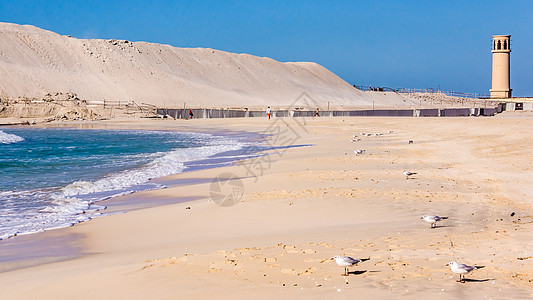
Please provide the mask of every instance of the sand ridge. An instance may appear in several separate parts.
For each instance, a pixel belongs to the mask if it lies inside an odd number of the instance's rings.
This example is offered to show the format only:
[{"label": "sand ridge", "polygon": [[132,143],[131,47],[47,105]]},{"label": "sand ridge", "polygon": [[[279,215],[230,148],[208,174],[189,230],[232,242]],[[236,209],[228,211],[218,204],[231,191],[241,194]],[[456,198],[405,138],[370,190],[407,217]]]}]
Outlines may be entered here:
[{"label": "sand ridge", "polygon": [[292,104],[305,106],[306,102],[294,103],[304,92],[324,109],[328,106],[370,106],[375,101],[376,105],[392,106],[414,105],[418,102],[393,93],[377,93],[371,97],[355,88],[319,64],[311,62],[279,62],[270,58],[231,53],[207,48],[180,48],[159,44],[121,40],[79,39],[61,35],[32,26],[0,23],[0,78],[0,98],[42,98],[48,93],[73,93],[83,100],[110,100],[133,101],[167,107],[181,108],[185,105],[189,107],[262,107],[286,107]]}]

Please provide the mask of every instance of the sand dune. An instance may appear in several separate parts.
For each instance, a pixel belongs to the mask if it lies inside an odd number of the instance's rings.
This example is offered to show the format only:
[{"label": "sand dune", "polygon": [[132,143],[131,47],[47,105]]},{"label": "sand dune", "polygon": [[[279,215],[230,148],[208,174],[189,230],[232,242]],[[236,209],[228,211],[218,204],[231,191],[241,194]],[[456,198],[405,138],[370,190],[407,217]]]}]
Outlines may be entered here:
[{"label": "sand dune", "polygon": [[61,35],[32,26],[0,23],[0,98],[14,98],[18,97],[41,98],[48,93],[74,93],[83,100],[129,100],[169,107],[182,107],[185,102],[188,107],[277,106],[291,105],[304,91],[324,108],[328,103],[332,106],[368,106],[374,103],[385,106],[412,105],[416,102],[395,94],[374,93],[370,94],[358,90],[319,64],[308,62],[279,62],[269,58],[227,52],[203,48],[178,48],[167,45],[119,40],[79,39]]}]

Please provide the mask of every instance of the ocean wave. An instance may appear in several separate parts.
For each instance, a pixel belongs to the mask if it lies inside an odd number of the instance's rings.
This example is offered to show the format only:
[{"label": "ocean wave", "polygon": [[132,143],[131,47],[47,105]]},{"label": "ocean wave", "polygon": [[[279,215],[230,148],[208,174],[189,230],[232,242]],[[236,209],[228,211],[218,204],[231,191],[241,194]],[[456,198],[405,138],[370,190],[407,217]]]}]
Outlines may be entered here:
[{"label": "ocean wave", "polygon": [[[94,203],[116,196],[144,190],[164,188],[166,186],[148,182],[153,178],[158,178],[184,172],[188,166],[197,162],[219,156],[226,158],[232,157],[236,160],[244,158],[237,155],[226,154],[245,148],[247,143],[239,139],[227,138],[200,133],[182,133],[179,138],[190,136],[190,140],[198,143],[196,147],[174,149],[168,152],[137,154],[123,157],[142,160],[147,158],[149,162],[140,167],[110,174],[102,178],[91,181],[76,181],[63,187],[22,191],[0,191],[0,196],[3,200],[3,207],[0,207],[0,240],[13,236],[44,231],[57,228],[66,227],[82,222],[87,221],[100,214],[105,207]],[[218,166],[215,162],[210,166]],[[146,134],[144,131],[138,134]],[[29,207],[28,203],[33,203]]]},{"label": "ocean wave", "polygon": [[231,145],[220,145],[206,146],[191,148],[178,149],[157,158],[143,167],[137,169],[129,170],[107,176],[94,182],[86,181],[77,181],[67,186],[62,189],[64,196],[69,197],[88,194],[121,190],[144,183],[152,179],[180,173],[184,171],[186,162],[194,161],[204,159],[222,152],[237,150],[241,148],[239,142]]},{"label": "ocean wave", "polygon": [[6,133],[0,130],[0,144],[10,144],[19,142],[24,141],[24,138],[21,137],[13,134]]}]

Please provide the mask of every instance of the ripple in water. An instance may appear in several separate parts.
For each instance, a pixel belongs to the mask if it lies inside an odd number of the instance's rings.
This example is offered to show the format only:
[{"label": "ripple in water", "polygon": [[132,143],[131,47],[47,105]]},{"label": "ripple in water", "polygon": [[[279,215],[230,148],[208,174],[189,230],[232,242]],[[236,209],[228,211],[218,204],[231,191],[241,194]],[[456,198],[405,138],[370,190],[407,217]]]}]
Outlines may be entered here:
[{"label": "ripple in water", "polygon": [[161,185],[150,183],[150,179],[180,173],[187,169],[188,164],[194,166],[197,161],[212,161],[213,166],[221,163],[217,157],[227,157],[230,152],[233,159],[224,159],[223,163],[230,163],[238,159],[244,159],[250,155],[235,154],[251,144],[241,138],[233,137],[223,137],[202,133],[188,133],[157,131],[123,130],[36,129],[14,128],[0,130],[0,213],[0,239],[56,228],[64,227],[88,220],[97,215],[105,208],[95,202],[115,196],[143,190],[162,188]]}]

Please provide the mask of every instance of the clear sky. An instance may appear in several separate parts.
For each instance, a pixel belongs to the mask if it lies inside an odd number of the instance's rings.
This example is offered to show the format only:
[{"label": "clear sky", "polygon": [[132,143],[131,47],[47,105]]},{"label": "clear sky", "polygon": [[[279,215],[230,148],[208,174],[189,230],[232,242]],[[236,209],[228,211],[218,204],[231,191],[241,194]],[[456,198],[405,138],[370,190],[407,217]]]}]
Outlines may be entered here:
[{"label": "clear sky", "polygon": [[80,38],[123,39],[168,44],[178,47],[204,47],[239,53],[270,57],[280,61],[314,61],[324,66],[351,84],[413,88],[437,88],[467,92],[487,93],[491,86],[491,36],[497,34],[512,34],[511,85],[514,96],[533,96],[533,0],[524,0],[414,1],[407,0],[387,1],[313,1],[206,1],[152,1],[98,0],[88,1],[0,0],[0,21],[21,24],[29,24],[62,34]]}]

